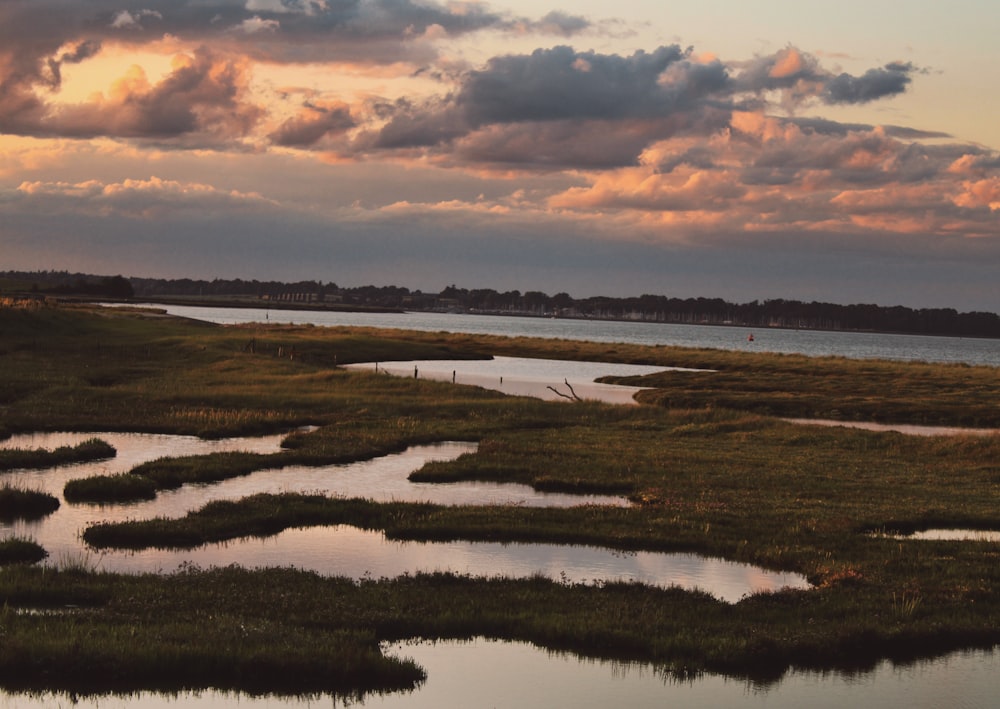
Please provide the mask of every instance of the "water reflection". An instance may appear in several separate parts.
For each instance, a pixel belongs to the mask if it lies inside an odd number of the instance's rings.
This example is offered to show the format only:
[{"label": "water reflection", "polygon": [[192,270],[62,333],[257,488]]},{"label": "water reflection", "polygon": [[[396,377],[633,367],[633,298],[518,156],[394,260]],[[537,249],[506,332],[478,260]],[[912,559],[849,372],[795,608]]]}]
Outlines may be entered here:
[{"label": "water reflection", "polygon": [[633,397],[640,387],[596,383],[595,379],[606,376],[640,376],[665,371],[706,371],[691,369],[655,366],[497,356],[489,360],[426,360],[353,364],[345,368],[366,371],[377,371],[400,376],[413,376],[482,387],[499,391],[511,395],[528,396],[549,400],[564,400],[574,393],[581,398],[620,404],[635,404]]},{"label": "water reflection", "polygon": [[[1000,686],[1000,654],[993,652],[960,652],[936,660],[898,666],[883,661],[871,672],[856,674],[791,672],[779,683],[763,687],[746,681],[708,674],[689,680],[678,680],[650,665],[581,659],[571,655],[549,652],[526,643],[479,640],[468,642],[453,641],[396,643],[385,647],[387,654],[413,658],[428,674],[427,682],[414,692],[367,696],[357,704],[374,709],[462,707],[490,706],[505,709],[538,709],[559,706],[601,709],[611,706],[646,707],[681,706],[695,709],[721,706],[776,709],[863,707],[875,709],[995,706]],[[50,692],[33,695],[0,693],[0,707],[26,709],[72,706],[78,709],[119,709],[141,706],[145,709],[172,709],[179,706],[201,709],[278,709],[353,706],[348,702],[328,695],[299,698],[261,697],[207,690],[169,695],[141,692],[125,696],[71,697]]]},{"label": "water reflection", "polygon": [[787,418],[785,421],[795,424],[853,428],[870,431],[883,432],[891,431],[915,436],[990,435],[1000,434],[1000,429],[950,427],[946,426],[931,426],[908,424],[885,424],[870,422],[848,421],[820,419],[809,419]]},{"label": "water reflection", "polygon": [[[442,504],[514,504],[530,506],[568,506],[589,503],[626,505],[621,497],[540,493],[525,485],[484,483],[414,484],[406,476],[432,460],[451,460],[476,449],[476,443],[451,443],[412,447],[402,453],[346,465],[273,469],[212,484],[195,484],[160,493],[155,500],[129,504],[79,505],[62,504],[58,511],[41,520],[0,524],[0,532],[33,538],[50,553],[49,564],[82,560],[102,570],[121,572],[170,572],[189,562],[204,567],[237,564],[247,567],[289,566],[358,579],[392,577],[424,571],[448,571],[468,575],[524,577],[540,574],[569,582],[638,581],[651,584],[703,590],[731,603],[750,593],[789,587],[804,588],[808,585],[800,575],[768,572],[756,567],[686,554],[626,553],[600,548],[545,544],[427,543],[387,541],[383,534],[345,526],[292,529],[264,539],[253,538],[208,545],[193,550],[87,551],[79,535],[91,523],[160,517],[179,517],[213,500],[236,499],[262,492],[297,492],[370,498],[379,501],[427,501]],[[11,447],[48,447],[66,445],[97,435],[120,450],[117,459],[35,471],[16,471],[2,477],[49,492],[62,500],[62,488],[69,479],[124,471],[145,460],[164,456],[171,436],[104,434],[49,434],[16,438],[4,443]],[[176,437],[180,454],[248,448],[261,452],[277,451],[282,437],[204,441],[189,437]]]},{"label": "water reflection", "polygon": [[[104,521],[114,521],[137,518],[139,506],[135,505],[70,505],[63,499],[63,489],[69,480],[100,475],[123,473],[142,463],[168,456],[200,455],[217,452],[244,451],[267,454],[278,452],[286,434],[257,437],[243,437],[209,440],[179,435],[109,432],[87,433],[54,432],[16,435],[0,442],[0,448],[53,449],[62,446],[73,446],[95,436],[114,446],[118,454],[112,459],[59,466],[42,470],[17,470],[0,473],[0,483],[49,493],[61,501],[60,508],[51,515],[35,521],[19,520],[0,524],[0,532],[5,536],[20,536],[34,539],[50,553],[48,563],[57,563],[67,558],[77,558],[86,551],[78,535],[89,525]],[[201,505],[193,500],[190,509]],[[197,490],[196,486],[188,486],[187,491]]]},{"label": "water reflection", "polygon": [[522,578],[538,575],[571,583],[600,583],[610,581],[635,581],[663,587],[672,586],[703,590],[724,601],[734,603],[750,593],[787,588],[809,588],[806,580],[798,574],[771,572],[750,565],[687,554],[618,551],[605,548],[551,544],[469,542],[461,541],[431,543],[387,540],[382,533],[341,525],[286,530],[274,536],[207,545],[191,550],[146,550],[139,552],[109,552],[94,560],[102,569],[133,572],[170,571],[187,562],[203,567],[237,564],[246,567],[289,566],[356,579],[397,577],[406,574],[440,571],[472,576]]},{"label": "water reflection", "polygon": [[955,541],[1000,542],[1000,531],[994,530],[952,529],[929,529],[906,534],[878,534],[877,536],[887,537],[900,540]]}]

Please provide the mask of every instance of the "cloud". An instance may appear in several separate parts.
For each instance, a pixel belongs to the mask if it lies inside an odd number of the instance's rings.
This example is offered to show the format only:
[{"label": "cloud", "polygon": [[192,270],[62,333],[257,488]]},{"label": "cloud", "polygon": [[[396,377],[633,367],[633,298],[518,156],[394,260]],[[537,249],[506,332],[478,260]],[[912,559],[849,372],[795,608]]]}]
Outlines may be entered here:
[{"label": "cloud", "polygon": [[[419,102],[400,100],[380,106],[383,125],[362,131],[356,149],[367,154],[373,151],[422,151],[448,163],[484,161],[509,166],[520,163],[527,169],[589,169],[634,165],[648,146],[670,137],[711,136],[728,128],[733,115],[770,109],[797,110],[809,104],[865,103],[896,95],[910,84],[913,64],[890,64],[855,77],[843,73],[836,75],[824,69],[817,58],[792,47],[746,62],[725,63],[716,58],[699,59],[692,50],[674,44],[625,56],[558,46],[520,55],[492,57],[483,67],[462,73],[452,93]],[[820,119],[792,119],[816,133],[857,134],[872,128]],[[917,139],[944,136],[895,126],[890,133]]]},{"label": "cloud", "polygon": [[324,0],[247,0],[245,7],[248,12],[267,12],[276,14],[299,13],[313,15],[328,9],[328,3]]},{"label": "cloud", "polygon": [[733,64],[741,69],[733,83],[741,91],[761,95],[765,92],[780,92],[782,106],[791,111],[810,101],[819,101],[829,104],[862,104],[904,93],[912,81],[911,75],[919,71],[912,63],[892,62],[880,68],[869,69],[859,77],[844,72],[836,74],[824,68],[816,57],[789,46],[770,55],[756,57],[751,61]]},{"label": "cloud", "polygon": [[179,54],[174,57],[170,73],[156,84],[151,84],[141,68],[134,66],[114,83],[107,94],[95,94],[85,103],[44,105],[40,102],[29,100],[0,118],[0,127],[10,132],[28,135],[86,138],[100,136],[159,139],[196,139],[201,145],[220,144],[238,140],[247,134],[260,118],[261,110],[247,100],[248,66],[241,60],[220,57],[205,49],[200,49],[191,54]]},{"label": "cloud", "polygon": [[529,55],[507,56],[491,59],[483,70],[470,71],[464,78],[456,102],[473,128],[488,123],[511,123],[521,121],[544,121],[570,119],[607,119],[658,115],[674,107],[678,100],[678,92],[658,82],[669,66],[684,59],[684,53],[677,45],[659,48],[651,53],[640,51],[628,57],[590,52],[578,52],[567,46],[535,51]]},{"label": "cloud", "polygon": [[356,125],[349,108],[346,104],[335,103],[327,105],[315,102],[306,102],[297,115],[285,121],[268,136],[274,144],[286,147],[307,147],[314,146],[327,136],[342,134]]},{"label": "cloud", "polygon": [[530,25],[530,29],[545,33],[566,37],[573,36],[590,28],[590,22],[583,17],[572,15],[559,11],[554,11],[547,14],[539,21]]},{"label": "cloud", "polygon": [[386,123],[358,143],[365,150],[427,149],[448,151],[447,145],[455,144],[454,159],[460,161],[481,159],[503,163],[568,168],[633,164],[643,148],[651,142],[676,133],[695,131],[707,134],[724,126],[727,118],[727,71],[720,62],[700,63],[675,44],[626,56],[577,51],[566,45],[527,54],[492,58],[483,69],[466,71],[454,93],[419,103],[401,100],[378,108]]},{"label": "cloud", "polygon": [[251,35],[264,32],[278,32],[281,27],[281,23],[275,19],[263,19],[256,15],[245,20],[235,27],[233,31],[240,32]]},{"label": "cloud", "polygon": [[869,69],[860,78],[843,73],[829,79],[825,83],[825,91],[824,100],[833,104],[860,104],[903,93],[911,82],[910,74],[915,70],[913,64],[891,63],[882,68]]},{"label": "cloud", "polygon": [[144,9],[132,12],[125,10],[121,10],[115,14],[109,26],[114,29],[119,29],[140,30],[144,29],[142,22],[144,18],[152,18],[162,20],[163,16],[159,11]]},{"label": "cloud", "polygon": [[25,181],[18,186],[17,192],[20,202],[18,210],[42,209],[48,214],[70,214],[150,220],[176,217],[181,211],[195,214],[230,213],[234,210],[258,210],[272,206],[273,202],[256,193],[243,193],[232,190],[222,190],[206,184],[161,179],[155,176],[144,180],[128,179],[115,183],[92,180],[77,183],[61,182]]},{"label": "cloud", "polygon": [[628,215],[637,224],[662,223],[692,233],[725,230],[735,233],[770,231],[801,232],[960,234],[971,236],[997,235],[995,212],[1000,206],[1000,177],[995,162],[997,155],[972,146],[952,144],[926,145],[900,140],[881,128],[869,127],[840,134],[757,113],[735,112],[729,129],[704,140],[696,137],[667,139],[651,146],[642,154],[641,165],[589,174],[589,184],[568,189],[549,198],[550,207],[579,213]]},{"label": "cloud", "polygon": [[[115,119],[109,106],[57,106],[52,94],[61,88],[63,64],[83,62],[104,49],[155,47],[165,39],[188,54],[204,53],[203,47],[212,46],[211,54],[232,67],[247,67],[254,61],[281,63],[350,62],[383,65],[409,61],[411,69],[428,65],[436,58],[435,38],[454,38],[486,30],[505,32],[554,32],[564,36],[585,30],[590,24],[581,17],[553,12],[537,22],[493,11],[481,3],[438,4],[413,0],[147,0],[139,4],[109,0],[37,0],[30,3],[0,3],[0,132],[23,135],[115,135],[134,138],[150,133],[158,136],[227,133],[253,117],[251,107],[237,105],[246,82],[233,83],[229,107],[239,118],[224,120],[222,130],[210,131],[202,117],[207,102],[197,107],[179,95],[177,108],[158,101],[155,93],[138,98],[140,105],[118,105],[128,116]],[[165,117],[156,120],[145,108],[163,109]],[[170,91],[170,85],[155,88]]]}]

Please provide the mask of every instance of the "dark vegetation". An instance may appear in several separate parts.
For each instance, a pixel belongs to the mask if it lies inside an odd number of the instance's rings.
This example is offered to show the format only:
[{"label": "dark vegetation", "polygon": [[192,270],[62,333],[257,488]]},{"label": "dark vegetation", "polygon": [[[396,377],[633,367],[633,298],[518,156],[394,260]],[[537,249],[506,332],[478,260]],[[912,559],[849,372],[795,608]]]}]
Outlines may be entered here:
[{"label": "dark vegetation", "polygon": [[101,440],[94,438],[82,442],[74,446],[62,446],[53,450],[39,449],[30,450],[13,448],[7,449],[0,449],[0,471],[7,471],[15,469],[35,469],[48,468],[56,466],[112,458],[117,454],[113,446]]},{"label": "dark vegetation", "polygon": [[47,515],[59,508],[60,504],[58,499],[47,493],[19,488],[4,484],[0,489],[0,521],[6,522],[16,519],[37,519]]},{"label": "dark vegetation", "polygon": [[13,537],[9,537],[0,541],[0,567],[8,566],[14,564],[34,564],[46,558],[48,553],[39,545],[32,540]]},{"label": "dark vegetation", "polygon": [[818,359],[795,355],[750,355],[740,367],[722,361],[714,372],[664,372],[644,377],[608,378],[603,381],[653,388],[637,394],[638,401],[670,408],[710,407],[748,411],[772,416],[969,427],[1000,427],[1000,411],[996,399],[996,369],[914,362],[903,368],[885,361],[831,357]]},{"label": "dark vegetation", "polygon": [[[215,436],[279,431],[311,423],[317,430],[290,435],[280,453],[262,456],[202,456],[156,461],[126,475],[164,486],[290,464],[361,459],[436,440],[478,440],[478,453],[424,467],[422,480],[505,480],[551,489],[617,491],[636,501],[632,508],[543,509],[363,502],[306,495],[259,496],[206,506],[182,519],[93,526],[84,533],[94,547],[190,546],[306,525],[347,523],[403,539],[453,539],[585,543],[621,549],[689,551],[805,574],[815,589],[755,595],[729,605],[702,593],[629,584],[575,585],[540,579],[487,579],[435,574],[357,582],[288,570],[186,569],[173,574],[125,576],[78,568],[7,567],[0,576],[0,683],[10,688],[98,691],[211,686],[256,691],[351,693],[413,685],[422,672],[379,655],[378,640],[483,636],[523,640],[584,655],[648,661],[677,672],[719,671],[741,676],[777,678],[790,667],[864,669],[884,658],[911,659],[1000,643],[1000,566],[995,544],[899,540],[869,535],[874,529],[999,528],[1000,436],[917,437],[786,423],[769,415],[995,425],[1000,381],[996,368],[818,359],[714,351],[343,328],[287,327],[217,327],[137,312],[37,307],[0,308],[0,425],[8,432],[39,430],[142,430]],[[511,354],[709,368],[715,375],[659,374],[648,405],[632,407],[517,399],[471,387],[336,369],[335,363],[436,356]],[[86,612],[24,614],[15,609],[63,609],[70,605]]]},{"label": "dark vegetation", "polygon": [[576,299],[564,292],[551,295],[538,291],[497,291],[489,288],[469,289],[451,285],[436,293],[425,293],[398,286],[366,286],[350,288],[316,281],[285,282],[233,279],[197,280],[106,277],[60,272],[0,272],[0,290],[62,295],[173,300],[192,299],[223,304],[229,301],[244,305],[253,301],[266,301],[271,308],[286,305],[335,309],[448,310],[494,314],[646,321],[671,323],[736,325],[757,328],[774,327],[831,330],[848,330],[1000,338],[1000,314],[985,312],[960,312],[950,308],[910,308],[899,305],[853,304],[846,305],[779,299],[734,304],[719,298],[682,298],[648,294],[622,298],[599,296]]},{"label": "dark vegetation", "polygon": [[129,473],[94,476],[67,481],[62,494],[68,503],[103,503],[128,502],[155,499],[158,488],[154,481],[142,475]]}]

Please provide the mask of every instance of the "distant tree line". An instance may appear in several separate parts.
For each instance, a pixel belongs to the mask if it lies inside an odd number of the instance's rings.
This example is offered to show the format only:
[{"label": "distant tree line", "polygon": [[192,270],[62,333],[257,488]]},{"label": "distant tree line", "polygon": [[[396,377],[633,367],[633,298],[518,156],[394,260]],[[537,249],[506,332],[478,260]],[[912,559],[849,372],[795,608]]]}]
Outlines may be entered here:
[{"label": "distant tree line", "polygon": [[778,299],[735,304],[719,298],[679,298],[648,294],[629,298],[595,297],[576,299],[563,292],[551,296],[539,291],[468,289],[451,285],[434,294],[397,286],[340,287],[332,282],[307,281],[289,282],[230,279],[198,280],[107,277],[61,272],[0,272],[0,280],[9,291],[13,284],[31,292],[102,297],[153,299],[163,297],[284,301],[385,308],[531,316],[645,321],[651,322],[864,331],[1000,338],[1000,315],[987,312],[959,312],[951,308],[919,309],[869,304],[846,305]]},{"label": "distant tree line", "polygon": [[103,297],[115,299],[134,297],[134,292],[131,282],[122,276],[97,276],[86,274],[50,271],[29,273],[8,271],[0,273],[0,282],[4,291],[13,292],[25,292],[37,295],[75,295],[89,297]]}]

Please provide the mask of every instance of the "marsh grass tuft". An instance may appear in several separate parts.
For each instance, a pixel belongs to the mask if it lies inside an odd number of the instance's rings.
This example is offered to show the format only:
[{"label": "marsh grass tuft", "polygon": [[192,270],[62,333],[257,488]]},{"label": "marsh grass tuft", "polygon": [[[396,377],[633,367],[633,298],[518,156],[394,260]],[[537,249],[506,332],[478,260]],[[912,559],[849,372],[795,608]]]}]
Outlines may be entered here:
[{"label": "marsh grass tuft", "polygon": [[107,476],[94,476],[69,481],[64,485],[63,495],[67,502],[74,503],[90,502],[95,503],[128,502],[155,499],[157,491],[157,484],[149,478],[138,474],[124,473]]},{"label": "marsh grass tuft", "polygon": [[47,552],[33,540],[17,537],[10,537],[0,541],[0,566],[5,566],[13,564],[33,564],[43,560],[48,556]]},{"label": "marsh grass tuft", "polygon": [[32,450],[18,449],[0,449],[0,470],[49,468],[54,466],[108,459],[116,456],[116,451],[113,446],[97,438],[92,438],[73,446],[62,446],[53,450],[39,449]]},{"label": "marsh grass tuft", "polygon": [[60,505],[59,499],[45,492],[26,489],[5,484],[0,489],[0,521],[10,521],[16,519],[32,520],[42,518],[58,509]]}]

